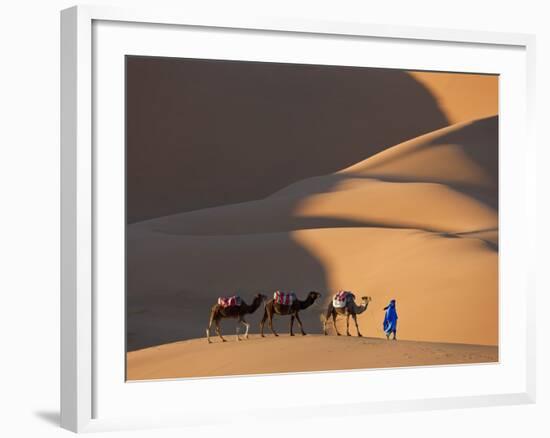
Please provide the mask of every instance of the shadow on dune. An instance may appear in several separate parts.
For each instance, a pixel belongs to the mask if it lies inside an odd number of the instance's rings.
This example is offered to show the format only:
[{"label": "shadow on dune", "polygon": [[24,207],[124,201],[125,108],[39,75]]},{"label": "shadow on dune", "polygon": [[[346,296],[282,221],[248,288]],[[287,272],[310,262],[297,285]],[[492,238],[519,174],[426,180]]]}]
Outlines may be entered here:
[{"label": "shadow on dune", "polygon": [[[216,302],[218,296],[238,294],[249,304],[255,294],[262,293],[270,298],[275,290],[294,290],[302,300],[310,290],[320,291],[325,299],[327,292],[326,271],[316,256],[294,241],[289,233],[274,233],[261,236],[253,235],[225,236],[162,236],[154,235],[129,241],[127,277],[127,351],[188,339],[204,337],[211,306]],[[301,313],[306,332],[320,333],[321,301]],[[256,312],[246,318],[251,325],[251,333],[258,333],[260,320],[263,314],[263,304]],[[222,334],[234,342],[235,320],[222,321]],[[275,318],[275,329],[288,334],[289,317]]]},{"label": "shadow on dune", "polygon": [[144,57],[129,56],[127,60],[127,223],[175,213],[262,198],[294,182],[310,177],[334,172],[366,158],[392,145],[448,125],[448,121],[429,91],[405,71],[367,68]]},{"label": "shadow on dune", "polygon": [[[185,231],[180,232],[172,230],[168,232],[161,229],[155,230],[156,233],[172,236],[209,236],[213,237],[218,236],[230,236],[259,235],[271,233],[278,234],[286,234],[289,232],[299,230],[332,228],[366,228],[399,229],[417,231],[428,233],[432,233],[437,236],[447,238],[458,238],[488,231],[496,231],[496,228],[484,229],[474,229],[469,231],[451,232],[442,231],[438,229],[421,226],[408,226],[397,223],[393,223],[372,221],[362,221],[344,218],[324,217],[293,217],[291,222],[285,227],[280,227],[275,231],[268,228],[246,229],[235,230],[227,229],[220,233],[220,231],[196,230],[189,234]],[[486,241],[490,245],[492,249],[498,250],[498,246]],[[485,241],[484,239],[479,238],[477,239]]]},{"label": "shadow on dune", "polygon": [[[481,232],[489,225],[485,222],[473,223],[467,220],[464,227],[452,228],[423,223],[414,216],[405,214],[378,220],[375,213],[370,219],[354,219],[337,210],[332,211],[329,217],[318,215],[301,216],[298,207],[305,205],[312,197],[320,194],[341,197],[354,192],[357,186],[377,191],[380,186],[369,182],[390,183],[394,191],[399,190],[414,196],[416,192],[408,190],[419,184],[434,184],[445,186],[498,212],[498,121],[496,117],[476,121],[424,143],[405,148],[402,153],[378,157],[374,163],[367,160],[359,164],[359,168],[303,180],[265,198],[247,202],[198,210],[141,222],[133,225],[156,233],[185,236],[244,235],[274,233],[317,228],[367,227],[384,228],[411,228],[429,232],[470,233]],[[457,178],[456,172],[445,172],[450,158],[443,155],[437,160],[414,160],[422,150],[432,148],[436,151],[440,148],[444,149],[453,144],[455,155],[468,155],[470,165],[482,175],[470,180]],[[415,161],[415,166],[408,169],[402,165],[408,160]],[[447,202],[439,198],[434,198],[434,202]],[[361,201],[361,198],[347,198],[352,200]],[[371,207],[365,203],[365,210]],[[384,198],[390,202],[394,198]]]}]

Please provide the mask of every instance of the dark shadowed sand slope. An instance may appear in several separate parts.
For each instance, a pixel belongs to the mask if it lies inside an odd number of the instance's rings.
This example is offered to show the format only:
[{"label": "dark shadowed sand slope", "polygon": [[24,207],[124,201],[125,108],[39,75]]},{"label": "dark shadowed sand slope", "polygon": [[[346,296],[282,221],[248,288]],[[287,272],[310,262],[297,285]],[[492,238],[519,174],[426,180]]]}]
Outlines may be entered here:
[{"label": "dark shadowed sand slope", "polygon": [[[452,120],[445,114],[446,107],[458,103],[433,92],[434,81],[425,84],[407,71],[362,68],[141,57],[129,57],[127,67],[127,146],[128,221],[132,222],[197,209],[258,199],[299,180],[336,171],[373,155],[390,146],[459,121],[484,116],[479,114]],[[465,101],[474,98],[472,107],[479,108],[478,94],[472,95],[461,79],[452,87]],[[469,81],[476,84],[484,78],[473,74]]]}]

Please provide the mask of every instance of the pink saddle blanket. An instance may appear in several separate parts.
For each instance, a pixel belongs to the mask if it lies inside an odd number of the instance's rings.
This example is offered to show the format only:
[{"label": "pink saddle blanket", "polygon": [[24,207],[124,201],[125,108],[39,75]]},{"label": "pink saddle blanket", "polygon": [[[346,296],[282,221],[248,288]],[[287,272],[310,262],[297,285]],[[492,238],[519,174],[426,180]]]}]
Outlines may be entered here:
[{"label": "pink saddle blanket", "polygon": [[219,297],[218,299],[218,303],[221,307],[225,308],[235,306],[239,306],[243,303],[242,302],[241,298],[238,296],[231,296],[227,297]]},{"label": "pink saddle blanket", "polygon": [[276,303],[282,305],[292,305],[293,303],[297,298],[295,294],[293,292],[287,293],[280,291],[276,291],[273,296],[275,304]]},{"label": "pink saddle blanket", "polygon": [[338,308],[345,307],[349,300],[353,300],[355,298],[354,294],[348,291],[340,291],[334,296],[333,301],[333,306]]}]

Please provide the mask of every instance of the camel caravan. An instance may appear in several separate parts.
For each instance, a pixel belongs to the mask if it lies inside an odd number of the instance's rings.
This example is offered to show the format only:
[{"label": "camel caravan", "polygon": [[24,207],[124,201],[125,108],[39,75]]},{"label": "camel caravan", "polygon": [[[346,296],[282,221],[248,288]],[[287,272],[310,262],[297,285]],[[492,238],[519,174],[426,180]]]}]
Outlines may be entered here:
[{"label": "camel caravan", "polygon": [[[220,323],[222,319],[237,319],[236,334],[236,340],[240,342],[240,325],[245,327],[244,339],[248,339],[248,333],[250,325],[245,319],[245,315],[252,314],[264,303],[264,312],[260,324],[260,331],[261,337],[265,337],[264,332],[264,325],[267,320],[270,329],[274,336],[278,336],[273,327],[273,319],[274,315],[285,316],[290,316],[289,332],[290,336],[294,336],[293,328],[295,319],[299,326],[302,335],[306,335],[299,315],[299,311],[304,311],[315,303],[321,296],[320,292],[310,291],[302,301],[292,292],[287,293],[280,291],[276,291],[271,299],[261,294],[256,295],[251,304],[247,304],[240,296],[219,297],[216,304],[211,307],[209,322],[206,332],[207,342],[211,344],[210,331],[214,323],[216,332],[223,342],[227,342],[221,333]],[[357,320],[357,316],[365,312],[372,298],[367,296],[361,297],[361,304],[356,304],[356,296],[351,291],[339,291],[332,299],[324,315],[323,329],[324,335],[327,335],[327,321],[332,320],[336,334],[340,336],[336,324],[337,317],[346,317],[347,336],[351,336],[349,329],[349,321],[351,316],[355,324],[357,332],[357,336],[361,337]]]}]

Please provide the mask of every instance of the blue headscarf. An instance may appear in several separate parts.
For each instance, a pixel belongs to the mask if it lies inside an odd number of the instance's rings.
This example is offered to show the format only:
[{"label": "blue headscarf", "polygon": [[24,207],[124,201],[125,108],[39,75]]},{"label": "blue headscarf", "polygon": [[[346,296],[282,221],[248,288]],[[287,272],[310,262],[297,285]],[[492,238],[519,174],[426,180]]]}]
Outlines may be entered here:
[{"label": "blue headscarf", "polygon": [[387,336],[391,333],[396,331],[397,321],[398,318],[395,306],[395,301],[396,300],[392,299],[389,304],[389,305],[384,308],[385,312],[385,315],[383,324],[383,328]]}]

